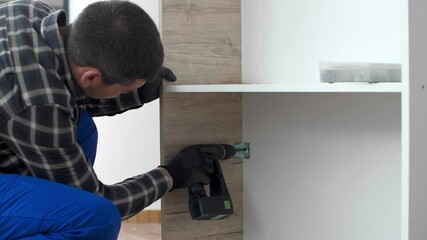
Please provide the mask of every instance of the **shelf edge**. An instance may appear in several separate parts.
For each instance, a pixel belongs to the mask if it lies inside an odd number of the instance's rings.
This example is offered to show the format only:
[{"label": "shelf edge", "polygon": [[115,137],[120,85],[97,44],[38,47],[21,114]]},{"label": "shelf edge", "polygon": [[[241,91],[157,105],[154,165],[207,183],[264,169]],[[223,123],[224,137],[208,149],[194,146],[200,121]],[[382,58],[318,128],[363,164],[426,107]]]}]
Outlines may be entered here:
[{"label": "shelf edge", "polygon": [[199,92],[243,92],[241,93],[250,92],[290,92],[288,93],[297,92],[373,92],[394,92],[398,93],[402,92],[402,83],[322,83],[313,86],[293,84],[218,84],[196,85],[173,85],[171,84],[163,86],[163,92],[169,93],[192,92],[196,93]]}]

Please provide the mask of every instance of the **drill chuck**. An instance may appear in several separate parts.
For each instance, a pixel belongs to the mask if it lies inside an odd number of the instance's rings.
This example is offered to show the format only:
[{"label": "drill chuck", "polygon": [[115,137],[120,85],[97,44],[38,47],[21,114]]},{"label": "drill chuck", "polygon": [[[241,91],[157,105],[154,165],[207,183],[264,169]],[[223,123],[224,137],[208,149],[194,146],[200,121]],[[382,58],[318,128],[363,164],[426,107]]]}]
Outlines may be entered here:
[{"label": "drill chuck", "polygon": [[233,145],[225,144],[218,144],[217,146],[219,150],[220,154],[220,160],[223,160],[231,158],[236,154],[236,149]]}]

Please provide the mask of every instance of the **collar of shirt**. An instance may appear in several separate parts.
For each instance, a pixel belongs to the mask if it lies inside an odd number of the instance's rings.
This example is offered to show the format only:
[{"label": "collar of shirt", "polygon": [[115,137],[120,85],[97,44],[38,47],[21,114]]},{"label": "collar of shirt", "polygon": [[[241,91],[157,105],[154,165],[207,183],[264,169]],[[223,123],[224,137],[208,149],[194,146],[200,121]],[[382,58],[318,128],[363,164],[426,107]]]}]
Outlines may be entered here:
[{"label": "collar of shirt", "polygon": [[41,34],[43,38],[49,46],[53,49],[55,53],[58,57],[60,66],[58,72],[64,84],[65,84],[76,101],[80,101],[86,98],[86,97],[74,78],[73,78],[69,67],[65,49],[63,39],[58,28],[66,25],[66,14],[64,10],[59,10],[43,18],[41,25]]}]

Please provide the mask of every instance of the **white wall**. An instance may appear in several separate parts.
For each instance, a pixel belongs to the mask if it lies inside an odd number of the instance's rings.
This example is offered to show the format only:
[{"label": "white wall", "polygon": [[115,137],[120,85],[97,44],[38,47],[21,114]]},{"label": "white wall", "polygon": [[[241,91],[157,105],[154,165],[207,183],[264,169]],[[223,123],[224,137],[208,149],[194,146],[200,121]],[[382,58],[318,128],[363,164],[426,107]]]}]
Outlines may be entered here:
[{"label": "white wall", "polygon": [[[157,26],[159,26],[159,1],[161,0],[131,0],[131,2],[135,3],[142,7],[150,16],[153,19]],[[69,14],[68,12],[69,21],[72,22],[85,7],[91,3],[99,1],[100,0],[88,0],[84,1],[70,0],[69,3]]]},{"label": "white wall", "polygon": [[[120,115],[112,117],[103,117],[95,118],[99,133],[99,137],[98,150],[95,165],[95,170],[100,180],[107,184],[112,184],[133,176],[146,172],[158,166],[160,162],[160,131],[159,108],[159,101],[157,100],[146,105],[139,109],[130,111]],[[134,0],[133,2],[141,6],[153,19],[158,26],[159,21],[159,2],[156,0]],[[71,23],[81,10],[89,4],[97,1],[92,0],[88,1],[70,1],[70,6],[69,19]],[[160,201],[152,204],[148,209],[160,209]]]}]

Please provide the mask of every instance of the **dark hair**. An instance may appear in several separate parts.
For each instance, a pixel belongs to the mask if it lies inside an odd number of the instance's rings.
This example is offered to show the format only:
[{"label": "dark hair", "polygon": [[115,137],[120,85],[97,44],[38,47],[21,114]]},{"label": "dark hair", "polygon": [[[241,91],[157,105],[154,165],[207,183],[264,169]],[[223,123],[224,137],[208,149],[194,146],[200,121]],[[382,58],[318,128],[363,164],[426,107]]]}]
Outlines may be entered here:
[{"label": "dark hair", "polygon": [[124,84],[128,84],[138,78],[144,78],[148,83],[160,70],[164,59],[163,47],[160,39],[160,35],[153,21],[144,10],[135,4],[125,1],[102,1],[91,4],[82,11],[74,22],[66,27],[66,51],[69,59],[79,66],[90,66],[95,67],[103,73],[103,81],[107,84],[119,83]]}]

